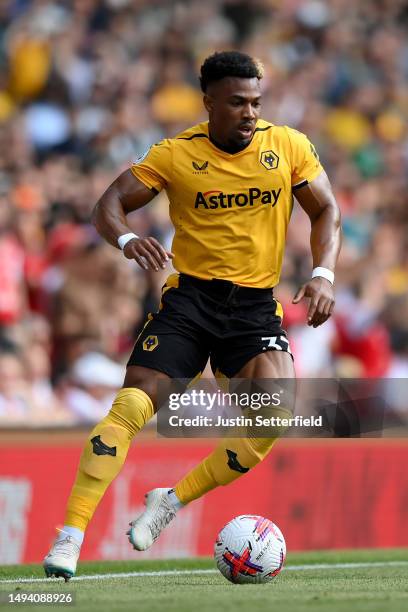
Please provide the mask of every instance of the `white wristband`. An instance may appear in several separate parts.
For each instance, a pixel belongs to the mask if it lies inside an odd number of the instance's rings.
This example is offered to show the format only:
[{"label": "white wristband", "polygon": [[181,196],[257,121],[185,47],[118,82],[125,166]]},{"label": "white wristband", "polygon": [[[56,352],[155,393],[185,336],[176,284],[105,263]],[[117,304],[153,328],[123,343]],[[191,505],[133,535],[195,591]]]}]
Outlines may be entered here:
[{"label": "white wristband", "polygon": [[324,267],[316,267],[315,269],[314,267],[312,274],[312,278],[319,277],[325,278],[326,279],[332,284],[334,284],[334,277],[335,279],[334,273],[330,270]]},{"label": "white wristband", "polygon": [[135,238],[139,238],[139,236],[138,236],[132,232],[119,236],[117,240],[119,247],[123,250],[126,244],[131,240]]}]

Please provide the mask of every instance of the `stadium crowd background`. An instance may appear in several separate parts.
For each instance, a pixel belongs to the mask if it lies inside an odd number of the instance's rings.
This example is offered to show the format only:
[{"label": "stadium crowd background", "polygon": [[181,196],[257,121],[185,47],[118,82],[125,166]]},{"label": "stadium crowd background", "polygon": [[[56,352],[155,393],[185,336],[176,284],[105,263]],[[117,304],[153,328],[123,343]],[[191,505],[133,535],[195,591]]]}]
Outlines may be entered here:
[{"label": "stadium crowd background", "polygon": [[[2,0],[0,10],[0,425],[72,424],[98,421],[107,411],[116,388],[121,385],[126,359],[147,312],[155,309],[166,273],[147,274],[99,239],[88,220],[95,202],[111,181],[153,143],[205,118],[196,74],[203,59],[216,50],[239,48],[261,59],[265,65],[263,117],[277,124],[287,124],[306,133],[315,145],[332,182],[343,215],[344,243],[338,270],[336,316],[316,331],[305,326],[306,305],[290,305],[295,289],[310,276],[311,266],[308,243],[309,221],[296,206],[290,226],[284,271],[275,296],[282,301],[299,377],[408,377],[408,8],[405,0],[367,0],[351,3],[347,0],[251,0],[194,0],[179,2],[156,0]],[[133,230],[142,235],[153,235],[170,247],[172,233],[164,194],[130,219]]]}]

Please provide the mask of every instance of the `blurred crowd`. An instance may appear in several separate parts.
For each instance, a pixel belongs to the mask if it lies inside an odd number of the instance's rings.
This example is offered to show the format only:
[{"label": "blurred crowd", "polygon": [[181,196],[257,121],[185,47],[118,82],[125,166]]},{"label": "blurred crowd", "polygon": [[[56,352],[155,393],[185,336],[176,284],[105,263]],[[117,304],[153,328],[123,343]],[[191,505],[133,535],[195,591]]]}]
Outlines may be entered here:
[{"label": "blurred crowd", "polygon": [[[89,220],[92,207],[109,183],[151,144],[205,118],[197,76],[202,60],[216,50],[241,49],[261,59],[265,65],[262,117],[278,124],[287,124],[306,133],[313,142],[330,177],[343,215],[344,241],[337,277],[337,315],[316,331],[305,326],[306,305],[290,305],[297,286],[310,276],[309,221],[296,206],[290,227],[282,281],[275,294],[285,308],[284,326],[290,335],[299,377],[408,377],[408,4],[403,0],[367,0],[351,3],[347,0],[183,0],[1,0],[0,15],[0,424],[34,425],[73,424],[96,421],[106,413],[117,388],[121,387],[126,359],[148,311],[155,310],[166,273],[146,273],[100,240]],[[130,225],[138,235],[153,235],[169,247],[172,236],[165,193],[130,218]]]}]

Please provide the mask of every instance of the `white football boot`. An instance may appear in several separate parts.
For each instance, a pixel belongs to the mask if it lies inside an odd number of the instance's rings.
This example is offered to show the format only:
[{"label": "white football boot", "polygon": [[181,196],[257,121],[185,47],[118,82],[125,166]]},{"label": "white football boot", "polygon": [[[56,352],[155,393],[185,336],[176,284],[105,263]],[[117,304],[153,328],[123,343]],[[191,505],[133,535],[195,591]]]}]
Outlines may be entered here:
[{"label": "white football boot", "polygon": [[151,491],[145,495],[146,501],[145,500],[146,509],[138,518],[130,523],[130,529],[126,532],[129,537],[129,541],[133,546],[134,549],[141,551],[147,550],[159,536],[161,532],[170,522],[176,515],[177,510],[170,500],[168,493],[174,489],[168,488],[158,488]]},{"label": "white football boot", "polygon": [[76,567],[80,552],[80,545],[72,536],[67,534],[65,538],[57,538],[47,556],[44,558],[43,565],[47,577],[63,577],[66,582],[75,575]]}]

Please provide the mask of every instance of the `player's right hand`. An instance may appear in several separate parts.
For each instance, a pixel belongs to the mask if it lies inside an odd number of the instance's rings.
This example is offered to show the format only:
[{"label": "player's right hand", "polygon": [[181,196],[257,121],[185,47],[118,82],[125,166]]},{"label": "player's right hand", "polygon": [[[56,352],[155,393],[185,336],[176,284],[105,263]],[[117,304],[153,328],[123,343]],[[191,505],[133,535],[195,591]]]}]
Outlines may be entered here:
[{"label": "player's right hand", "polygon": [[134,238],[126,244],[123,250],[124,255],[129,259],[133,259],[145,270],[153,270],[157,271],[161,268],[165,268],[169,260],[173,258],[174,254],[165,250],[163,246],[153,237],[149,237],[145,238]]},{"label": "player's right hand", "polygon": [[327,279],[320,277],[315,277],[300,287],[292,301],[293,304],[297,304],[304,298],[310,298],[310,302],[307,316],[308,320],[307,324],[315,328],[323,324],[332,314],[335,302],[333,285]]}]

